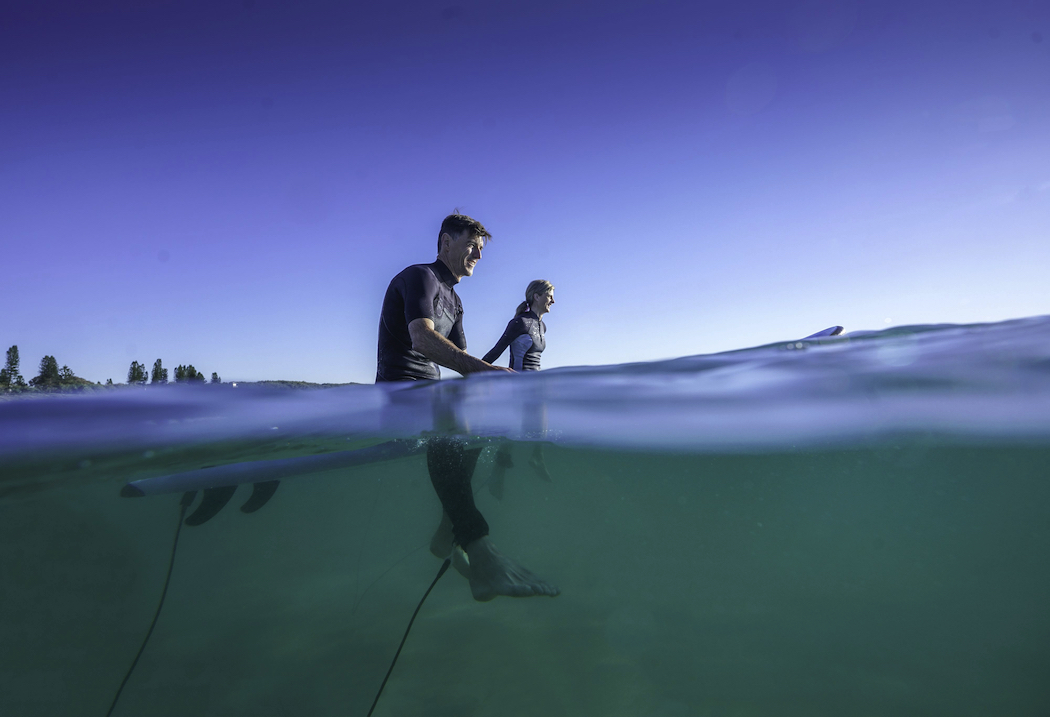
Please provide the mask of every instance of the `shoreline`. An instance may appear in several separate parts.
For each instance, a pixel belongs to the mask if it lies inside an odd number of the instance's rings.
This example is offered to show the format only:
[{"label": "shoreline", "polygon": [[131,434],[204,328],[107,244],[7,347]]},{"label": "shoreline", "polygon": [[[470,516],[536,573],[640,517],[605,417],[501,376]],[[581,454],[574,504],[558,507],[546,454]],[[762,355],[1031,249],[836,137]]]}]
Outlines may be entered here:
[{"label": "shoreline", "polygon": [[62,396],[136,389],[167,389],[171,387],[198,386],[221,388],[261,387],[288,390],[316,390],[363,384],[354,382],[340,383],[317,383],[304,381],[290,380],[237,381],[214,384],[203,382],[185,382],[181,383],[171,382],[164,384],[131,384],[123,383],[107,384],[91,383],[84,379],[84,382],[72,385],[47,387],[27,386],[0,389],[0,401],[27,398],[39,398],[53,396]]}]

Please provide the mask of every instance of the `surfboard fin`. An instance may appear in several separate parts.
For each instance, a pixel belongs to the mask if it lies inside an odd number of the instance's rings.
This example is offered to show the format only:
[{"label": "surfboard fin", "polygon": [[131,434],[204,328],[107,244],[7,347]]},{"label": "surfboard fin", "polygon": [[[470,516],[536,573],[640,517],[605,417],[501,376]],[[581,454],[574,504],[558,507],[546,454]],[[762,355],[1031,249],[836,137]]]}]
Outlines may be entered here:
[{"label": "surfboard fin", "polygon": [[142,497],[146,494],[139,488],[129,483],[123,486],[120,492],[120,497]]},{"label": "surfboard fin", "polygon": [[215,516],[231,500],[237,485],[204,489],[201,503],[193,513],[185,519],[185,526],[195,526],[203,524]]},{"label": "surfboard fin", "polygon": [[280,484],[279,480],[257,482],[253,484],[253,492],[247,501],[241,506],[240,510],[245,513],[252,513],[258,510],[266,504],[272,497]]}]

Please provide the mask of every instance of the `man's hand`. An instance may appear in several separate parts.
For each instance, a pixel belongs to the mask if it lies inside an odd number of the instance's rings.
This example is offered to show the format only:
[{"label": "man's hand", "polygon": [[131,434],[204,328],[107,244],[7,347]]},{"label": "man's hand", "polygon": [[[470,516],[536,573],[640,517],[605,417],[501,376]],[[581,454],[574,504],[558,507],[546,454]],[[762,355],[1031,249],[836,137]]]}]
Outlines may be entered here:
[{"label": "man's hand", "polygon": [[463,375],[488,371],[513,371],[508,368],[494,366],[466,353],[446,338],[435,332],[433,320],[426,318],[420,318],[412,321],[408,327],[413,349],[439,365],[453,370]]}]

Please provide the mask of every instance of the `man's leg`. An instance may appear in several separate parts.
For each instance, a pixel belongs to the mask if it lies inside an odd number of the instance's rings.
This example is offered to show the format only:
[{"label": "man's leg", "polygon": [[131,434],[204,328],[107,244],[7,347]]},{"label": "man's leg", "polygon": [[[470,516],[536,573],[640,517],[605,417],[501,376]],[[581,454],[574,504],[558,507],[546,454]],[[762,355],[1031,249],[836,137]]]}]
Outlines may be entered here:
[{"label": "man's leg", "polygon": [[432,484],[452,525],[452,532],[455,543],[462,546],[488,534],[489,526],[474,503],[471,480],[481,449],[465,449],[459,440],[444,438],[431,438],[427,447],[427,462]]},{"label": "man's leg", "polygon": [[469,560],[469,579],[473,596],[477,601],[488,601],[500,595],[519,597],[539,595],[555,596],[560,592],[556,587],[540,579],[516,562],[499,552],[488,537],[488,525],[474,503],[471,478],[481,449],[466,449],[455,439],[431,438],[428,446],[427,461],[432,483],[444,509],[442,524],[431,543],[431,550],[440,557],[451,553],[453,546],[442,537],[450,521],[454,543],[463,548]]}]

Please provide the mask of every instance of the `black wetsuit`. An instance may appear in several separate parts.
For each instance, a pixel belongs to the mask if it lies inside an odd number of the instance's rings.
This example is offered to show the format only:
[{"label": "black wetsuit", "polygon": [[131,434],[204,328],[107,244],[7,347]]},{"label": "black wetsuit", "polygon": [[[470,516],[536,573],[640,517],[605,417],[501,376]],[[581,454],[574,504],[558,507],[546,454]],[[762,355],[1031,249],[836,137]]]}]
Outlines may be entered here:
[{"label": "black wetsuit", "polygon": [[418,318],[428,318],[434,322],[434,330],[462,350],[466,350],[466,340],[462,323],[462,305],[454,288],[457,280],[441,260],[431,263],[410,266],[394,277],[387,290],[383,304],[379,328],[376,381],[427,380],[440,378],[440,371],[436,364],[412,349],[412,341],[407,326]]},{"label": "black wetsuit", "polygon": [[506,349],[510,347],[510,368],[519,371],[539,371],[541,354],[545,348],[545,324],[531,309],[509,321],[503,335],[496,344],[482,359],[493,364]]},{"label": "black wetsuit", "polygon": [[[467,348],[462,322],[462,304],[454,289],[457,280],[444,263],[439,260],[431,264],[410,266],[393,278],[386,292],[381,313],[378,342],[376,382],[430,380],[440,378],[440,368],[422,354],[413,350],[408,324],[417,319],[428,318],[434,322],[434,330],[462,350]],[[431,438],[428,443],[427,460],[431,481],[445,511],[452,521],[455,540],[462,547],[489,533],[489,526],[474,504],[471,479],[481,449],[465,449],[456,438]]]}]

